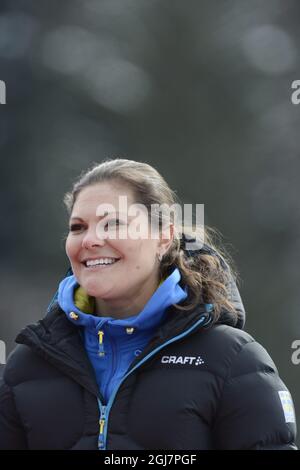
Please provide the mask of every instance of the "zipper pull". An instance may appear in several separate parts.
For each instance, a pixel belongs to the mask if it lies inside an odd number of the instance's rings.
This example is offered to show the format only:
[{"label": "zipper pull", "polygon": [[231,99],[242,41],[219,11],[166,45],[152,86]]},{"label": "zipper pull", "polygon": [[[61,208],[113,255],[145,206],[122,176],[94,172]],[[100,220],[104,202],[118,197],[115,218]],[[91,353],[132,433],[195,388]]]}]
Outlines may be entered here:
[{"label": "zipper pull", "polygon": [[98,448],[100,450],[104,450],[105,448],[105,440],[104,433],[106,417],[105,415],[106,413],[106,406],[102,406],[101,409],[101,414],[99,422],[100,430],[99,429]]},{"label": "zipper pull", "polygon": [[104,331],[100,330],[98,332],[99,342],[98,351],[98,355],[101,357],[102,357],[106,354],[105,353],[103,341]]}]

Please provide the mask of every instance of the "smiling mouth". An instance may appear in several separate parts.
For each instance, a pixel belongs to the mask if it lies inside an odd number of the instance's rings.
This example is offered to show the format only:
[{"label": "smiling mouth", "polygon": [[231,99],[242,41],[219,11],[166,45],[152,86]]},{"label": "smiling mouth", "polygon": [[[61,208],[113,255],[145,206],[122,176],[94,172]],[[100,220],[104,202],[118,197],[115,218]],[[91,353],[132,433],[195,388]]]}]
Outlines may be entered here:
[{"label": "smiling mouth", "polygon": [[92,260],[88,260],[83,262],[82,264],[83,264],[85,268],[90,269],[107,268],[112,266],[116,264],[120,259],[121,258],[100,258],[102,259]]}]

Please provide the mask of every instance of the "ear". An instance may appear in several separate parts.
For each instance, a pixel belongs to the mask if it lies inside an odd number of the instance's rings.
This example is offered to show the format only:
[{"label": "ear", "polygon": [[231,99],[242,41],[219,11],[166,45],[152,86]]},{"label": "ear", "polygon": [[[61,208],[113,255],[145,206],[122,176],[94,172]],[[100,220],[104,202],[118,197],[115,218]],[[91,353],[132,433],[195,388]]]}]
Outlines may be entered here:
[{"label": "ear", "polygon": [[170,224],[166,227],[162,228],[158,245],[160,254],[163,256],[168,250],[170,247],[173,241],[174,237],[174,224]]}]

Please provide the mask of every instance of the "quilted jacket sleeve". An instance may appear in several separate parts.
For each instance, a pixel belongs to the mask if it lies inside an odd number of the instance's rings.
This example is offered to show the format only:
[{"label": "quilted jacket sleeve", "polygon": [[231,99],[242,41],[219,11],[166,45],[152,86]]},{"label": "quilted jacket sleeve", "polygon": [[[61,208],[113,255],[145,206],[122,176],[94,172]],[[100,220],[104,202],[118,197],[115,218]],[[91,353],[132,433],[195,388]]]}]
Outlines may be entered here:
[{"label": "quilted jacket sleeve", "polygon": [[13,394],[11,389],[5,382],[3,378],[0,378],[0,450],[27,449],[25,433],[21,426],[16,408],[15,407],[14,399]]},{"label": "quilted jacket sleeve", "polygon": [[229,374],[225,382],[214,427],[215,449],[235,449],[296,450],[295,440],[296,434],[296,426],[294,409],[292,399],[288,390],[280,378],[275,365],[265,349],[254,340],[244,345],[233,361]]}]

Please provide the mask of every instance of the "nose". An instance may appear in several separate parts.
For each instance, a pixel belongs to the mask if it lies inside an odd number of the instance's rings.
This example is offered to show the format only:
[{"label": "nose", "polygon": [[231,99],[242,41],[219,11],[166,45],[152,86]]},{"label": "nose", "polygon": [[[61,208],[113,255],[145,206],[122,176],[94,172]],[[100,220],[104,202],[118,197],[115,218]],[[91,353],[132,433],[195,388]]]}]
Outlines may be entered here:
[{"label": "nose", "polygon": [[82,240],[82,247],[87,249],[99,246],[103,246],[106,242],[104,237],[99,237],[96,232],[95,230],[89,230],[87,232]]}]

